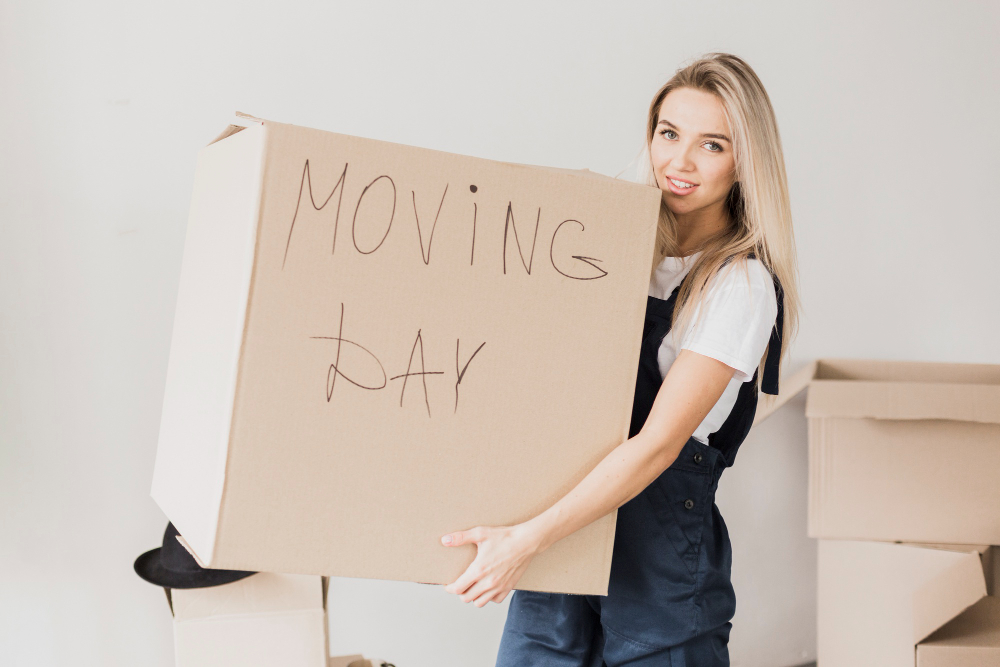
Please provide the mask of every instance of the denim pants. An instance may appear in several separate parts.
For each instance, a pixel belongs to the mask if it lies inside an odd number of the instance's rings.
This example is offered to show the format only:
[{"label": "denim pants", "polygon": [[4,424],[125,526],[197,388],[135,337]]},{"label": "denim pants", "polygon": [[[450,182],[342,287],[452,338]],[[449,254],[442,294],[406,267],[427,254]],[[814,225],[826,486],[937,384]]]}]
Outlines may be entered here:
[{"label": "denim pants", "polygon": [[718,481],[725,464],[720,451],[690,438],[673,464],[637,496],[619,508],[608,596],[578,595],[516,590],[512,596],[496,663],[497,667],[652,667],[728,667],[729,623],[735,612],[735,596],[730,579],[732,554],[727,530],[714,500]]}]

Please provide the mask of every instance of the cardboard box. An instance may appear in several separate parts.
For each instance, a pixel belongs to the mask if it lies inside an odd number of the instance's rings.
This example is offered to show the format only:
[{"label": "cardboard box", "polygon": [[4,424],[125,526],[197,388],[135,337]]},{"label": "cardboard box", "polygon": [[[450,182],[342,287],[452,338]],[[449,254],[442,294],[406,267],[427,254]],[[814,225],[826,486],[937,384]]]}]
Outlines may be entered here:
[{"label": "cardboard box", "polygon": [[[178,294],[152,491],[153,497],[207,567],[450,583],[475,557],[475,545],[449,549],[439,544],[442,534],[481,525],[509,525],[541,513],[580,481],[607,453],[627,438],[659,204],[660,190],[593,174],[496,162],[244,117],[199,153]],[[537,556],[517,587],[558,592],[606,594],[617,513],[611,512]]]},{"label": "cardboard box", "polygon": [[174,621],[175,664],[180,667],[326,667],[328,651],[326,604],[326,580],[319,576],[260,573],[232,583],[214,587],[191,589],[171,589],[170,595]]},{"label": "cardboard box", "polygon": [[761,420],[808,386],[806,410],[809,426],[809,536],[823,538],[977,544],[1000,544],[1000,365],[820,359],[782,382],[783,392],[772,405],[761,404],[756,420]]},{"label": "cardboard box", "polygon": [[831,540],[820,540],[818,554],[818,618],[817,651],[818,663],[824,667],[913,667],[915,646],[943,625],[996,589],[998,547],[983,546],[908,544]]},{"label": "cardboard box", "polygon": [[917,645],[916,654],[916,667],[995,667],[1000,664],[1000,598],[989,596],[981,600]]}]

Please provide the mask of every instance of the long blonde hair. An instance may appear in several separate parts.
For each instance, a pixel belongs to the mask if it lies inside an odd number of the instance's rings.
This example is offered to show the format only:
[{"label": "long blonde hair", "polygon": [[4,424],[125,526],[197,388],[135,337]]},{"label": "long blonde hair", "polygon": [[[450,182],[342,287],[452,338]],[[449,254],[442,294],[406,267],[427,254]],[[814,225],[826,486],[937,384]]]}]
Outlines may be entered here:
[{"label": "long blonde hair", "polygon": [[[774,111],[764,87],[750,66],[737,56],[724,53],[710,53],[680,69],[655,93],[649,108],[644,149],[639,164],[641,181],[657,187],[650,157],[650,145],[655,135],[661,105],[667,94],[678,88],[691,88],[713,94],[720,100],[731,129],[736,169],[735,183],[727,198],[730,226],[703,243],[701,253],[679,291],[673,317],[672,331],[678,336],[688,328],[693,312],[704,297],[713,278],[727,262],[746,271],[747,256],[753,253],[780,283],[784,297],[781,359],[786,357],[789,344],[798,330],[800,308],[797,261],[783,153]],[[662,200],[651,275],[664,257],[678,255],[676,220]],[[763,377],[763,362],[767,354],[766,350],[758,366],[758,391]]]}]

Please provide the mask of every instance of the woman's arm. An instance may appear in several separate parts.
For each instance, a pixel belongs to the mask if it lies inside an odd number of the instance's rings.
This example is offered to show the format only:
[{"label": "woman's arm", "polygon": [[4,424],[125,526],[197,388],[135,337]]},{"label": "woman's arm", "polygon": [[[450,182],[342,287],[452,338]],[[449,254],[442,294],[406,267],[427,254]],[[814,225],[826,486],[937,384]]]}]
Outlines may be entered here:
[{"label": "woman's arm", "polygon": [[641,431],[614,449],[566,495],[545,511],[524,523],[507,527],[479,527],[443,536],[442,543],[450,546],[477,543],[477,557],[457,580],[445,587],[446,591],[460,595],[464,602],[473,601],[479,608],[491,600],[501,602],[514,587],[533,557],[557,541],[616,509],[638,494],[673,463],[683,446],[719,399],[734,374],[733,368],[716,359],[682,348],[659,389],[650,413]]}]

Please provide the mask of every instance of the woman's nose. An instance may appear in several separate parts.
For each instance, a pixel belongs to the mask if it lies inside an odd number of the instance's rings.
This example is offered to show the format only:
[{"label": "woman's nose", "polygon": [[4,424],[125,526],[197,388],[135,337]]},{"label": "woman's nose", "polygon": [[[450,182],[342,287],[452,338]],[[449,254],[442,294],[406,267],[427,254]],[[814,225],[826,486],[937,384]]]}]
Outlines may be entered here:
[{"label": "woman's nose", "polygon": [[694,168],[694,164],[691,155],[692,148],[689,146],[680,146],[672,158],[671,163],[672,167],[680,171],[688,171]]}]

